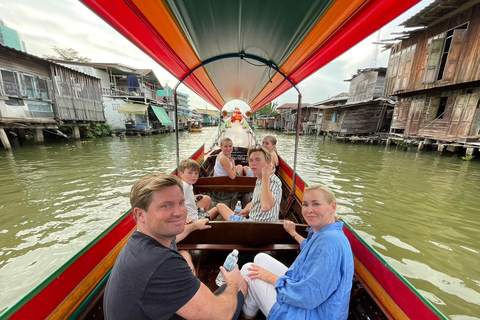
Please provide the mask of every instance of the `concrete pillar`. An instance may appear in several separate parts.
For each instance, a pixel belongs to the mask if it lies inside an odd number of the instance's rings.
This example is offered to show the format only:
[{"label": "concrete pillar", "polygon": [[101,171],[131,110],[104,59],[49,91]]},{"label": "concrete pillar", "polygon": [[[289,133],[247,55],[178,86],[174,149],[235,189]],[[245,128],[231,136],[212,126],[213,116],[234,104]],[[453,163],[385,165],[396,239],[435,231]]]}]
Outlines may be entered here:
[{"label": "concrete pillar", "polygon": [[80,132],[79,127],[77,124],[73,126],[72,133],[73,139],[78,140],[80,139]]},{"label": "concrete pillar", "polygon": [[418,151],[422,151],[424,149],[424,145],[425,145],[424,141],[420,141],[422,142],[419,142],[418,149],[417,147]]},{"label": "concrete pillar", "polygon": [[475,148],[467,148],[466,151],[466,156],[472,156],[474,152]]},{"label": "concrete pillar", "polygon": [[437,151],[439,152],[443,152],[445,147],[446,146],[442,144],[438,144],[437,147]]},{"label": "concrete pillar", "polygon": [[7,150],[11,150],[11,146],[7,135],[4,129],[2,128],[0,128],[0,139],[6,151]]},{"label": "concrete pillar", "polygon": [[390,146],[392,142],[392,139],[391,138],[387,138],[386,145],[386,146]]},{"label": "concrete pillar", "polygon": [[34,134],[34,141],[37,143],[43,143],[44,141],[43,129],[41,128],[36,128]]}]

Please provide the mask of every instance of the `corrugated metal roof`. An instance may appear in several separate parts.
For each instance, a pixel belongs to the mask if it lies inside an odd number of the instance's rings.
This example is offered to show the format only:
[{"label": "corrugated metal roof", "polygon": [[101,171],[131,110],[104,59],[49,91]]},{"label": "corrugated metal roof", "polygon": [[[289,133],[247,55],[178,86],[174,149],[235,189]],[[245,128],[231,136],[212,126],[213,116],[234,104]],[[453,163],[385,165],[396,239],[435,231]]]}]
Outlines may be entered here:
[{"label": "corrugated metal roof", "polygon": [[418,27],[425,27],[433,25],[438,23],[445,18],[455,15],[479,3],[479,0],[436,0],[419,12],[399,25],[411,28]]},{"label": "corrugated metal roof", "polygon": [[[278,106],[277,110],[291,109],[295,109],[298,108],[298,103],[286,103],[284,104],[282,104],[279,108]],[[306,107],[310,105],[309,103],[302,103],[301,106],[302,108]]]}]

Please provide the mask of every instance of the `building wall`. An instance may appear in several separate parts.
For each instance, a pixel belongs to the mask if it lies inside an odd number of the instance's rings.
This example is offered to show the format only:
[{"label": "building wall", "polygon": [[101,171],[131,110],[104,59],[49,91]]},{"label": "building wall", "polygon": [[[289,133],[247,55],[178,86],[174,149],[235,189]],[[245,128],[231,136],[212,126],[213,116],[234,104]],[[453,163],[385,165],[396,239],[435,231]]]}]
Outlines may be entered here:
[{"label": "building wall", "polygon": [[480,115],[479,111],[480,99],[480,87],[472,89],[444,90],[441,89],[431,90],[424,94],[414,95],[402,97],[395,108],[394,117],[392,121],[392,129],[403,129],[406,136],[415,137],[422,137],[440,140],[455,140],[459,137],[476,135],[480,134]]},{"label": "building wall", "polygon": [[104,110],[106,123],[110,125],[112,129],[121,130],[125,130],[125,121],[129,118],[126,114],[117,112],[119,111],[121,105],[125,103],[122,99],[115,99],[107,97],[103,97]]},{"label": "building wall", "polygon": [[362,102],[366,102],[379,97],[383,96],[383,89],[385,81],[385,71],[378,71],[377,69],[373,69],[362,72],[356,76],[351,80],[349,90],[348,99],[346,104],[353,104]]},{"label": "building wall", "polygon": [[25,44],[16,30],[12,29],[7,26],[0,20],[0,44],[13,48],[20,51],[26,52],[26,49]]},{"label": "building wall", "polygon": [[[409,39],[404,40],[392,47],[385,85],[385,95],[395,95],[403,93],[440,87],[480,80],[480,3],[473,7],[428,28],[410,35]],[[442,64],[442,56],[445,60],[443,72],[440,72]],[[448,53],[443,51],[449,48]]]},{"label": "building wall", "polygon": [[[366,134],[375,133],[382,126],[387,106],[380,105],[376,102],[372,102],[371,104],[354,107],[344,108],[344,117],[341,123],[340,133],[345,135],[360,134]],[[393,105],[389,108],[392,109]]]},{"label": "building wall", "polygon": [[344,114],[344,112],[339,108],[333,108],[329,109],[323,109],[322,114],[322,121],[321,130],[325,132],[332,132],[336,133],[340,132],[341,124],[343,120]]},{"label": "building wall", "polygon": [[30,119],[36,122],[52,122],[54,117],[54,101],[53,88],[49,70],[49,62],[21,53],[5,47],[0,47],[0,100],[2,100],[0,107],[1,118],[4,120],[11,119]]}]

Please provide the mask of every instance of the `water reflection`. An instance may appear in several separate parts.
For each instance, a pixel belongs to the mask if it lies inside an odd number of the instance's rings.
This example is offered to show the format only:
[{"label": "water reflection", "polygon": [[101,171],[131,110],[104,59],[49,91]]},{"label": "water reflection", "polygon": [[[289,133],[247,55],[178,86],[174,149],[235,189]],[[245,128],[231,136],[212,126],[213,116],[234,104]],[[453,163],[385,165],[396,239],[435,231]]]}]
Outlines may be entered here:
[{"label": "water reflection", "polygon": [[[394,148],[333,142],[313,136],[303,136],[299,147],[297,171],[309,183],[323,183],[329,185],[337,194],[339,206],[338,211],[346,221],[353,225],[359,234],[445,314],[456,320],[476,319],[480,311],[480,272],[478,266],[480,250],[480,211],[478,204],[480,165],[479,161],[463,162],[458,159],[427,152],[398,151]],[[0,291],[0,310],[13,303],[71,257],[112,223],[129,208],[128,194],[133,183],[149,172],[171,172],[175,165],[174,134],[166,134],[148,137],[106,138],[83,142],[52,143],[44,146],[23,145],[8,153],[0,153],[0,287],[9,289]],[[202,133],[180,132],[181,145],[180,158],[188,157],[204,141],[209,148],[216,133],[217,128],[205,128]],[[279,154],[292,166],[295,136],[277,134]],[[260,131],[259,136],[273,133]]]}]

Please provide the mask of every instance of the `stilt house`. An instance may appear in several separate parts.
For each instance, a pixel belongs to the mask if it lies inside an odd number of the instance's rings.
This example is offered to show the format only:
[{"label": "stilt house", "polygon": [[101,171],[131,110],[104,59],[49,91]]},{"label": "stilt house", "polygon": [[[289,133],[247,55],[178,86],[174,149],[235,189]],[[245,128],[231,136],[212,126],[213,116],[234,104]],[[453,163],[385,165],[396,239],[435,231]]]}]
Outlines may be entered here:
[{"label": "stilt house", "polygon": [[393,112],[394,102],[391,98],[383,96],[386,68],[369,68],[358,70],[357,74],[351,77],[349,91],[347,101],[343,104],[335,106],[327,105],[322,107],[323,111],[322,122],[322,131],[341,136],[377,135],[381,132],[388,132]]},{"label": "stilt house", "polygon": [[57,133],[58,126],[73,126],[73,138],[80,138],[79,126],[91,123],[103,123],[105,119],[102,102],[100,80],[96,78],[24,52],[0,45],[0,135],[4,148],[11,148],[7,133],[24,139],[28,130],[32,130],[36,142],[44,141],[43,130],[52,130]]},{"label": "stilt house", "polygon": [[478,141],[480,126],[479,102],[480,98],[480,2],[460,0],[437,0],[403,23],[405,27],[418,27],[414,30],[404,34],[401,41],[392,46],[388,70],[386,77],[385,94],[397,97],[391,128],[391,134],[403,139],[415,140],[427,143],[448,143],[470,139]]}]

